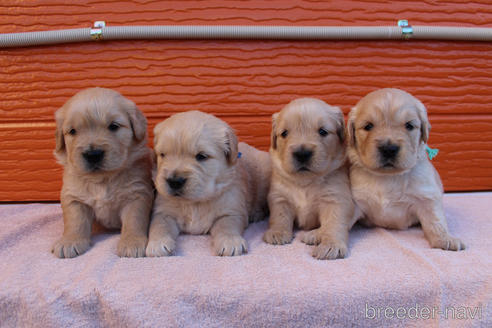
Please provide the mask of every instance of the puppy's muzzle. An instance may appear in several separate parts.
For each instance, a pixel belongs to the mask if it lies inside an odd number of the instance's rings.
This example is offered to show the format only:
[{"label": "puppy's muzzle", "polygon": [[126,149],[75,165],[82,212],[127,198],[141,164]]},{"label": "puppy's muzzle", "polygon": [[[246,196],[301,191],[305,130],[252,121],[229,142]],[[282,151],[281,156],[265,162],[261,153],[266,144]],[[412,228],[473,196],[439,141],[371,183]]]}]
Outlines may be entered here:
[{"label": "puppy's muzzle", "polygon": [[383,165],[392,164],[396,159],[400,149],[400,146],[397,145],[390,142],[386,142],[378,147],[378,150],[381,157],[381,161]]},{"label": "puppy's muzzle", "polygon": [[166,181],[171,191],[175,193],[180,191],[186,183],[187,179],[182,177],[177,176],[173,176],[171,177],[166,179]]},{"label": "puppy's muzzle", "polygon": [[308,149],[304,147],[300,147],[300,148],[293,152],[292,154],[297,163],[303,165],[308,164],[311,159],[313,155],[313,151]]},{"label": "puppy's muzzle", "polygon": [[99,149],[90,149],[90,150],[83,152],[82,155],[87,164],[90,169],[95,169],[100,165],[103,160],[105,152],[103,150]]}]

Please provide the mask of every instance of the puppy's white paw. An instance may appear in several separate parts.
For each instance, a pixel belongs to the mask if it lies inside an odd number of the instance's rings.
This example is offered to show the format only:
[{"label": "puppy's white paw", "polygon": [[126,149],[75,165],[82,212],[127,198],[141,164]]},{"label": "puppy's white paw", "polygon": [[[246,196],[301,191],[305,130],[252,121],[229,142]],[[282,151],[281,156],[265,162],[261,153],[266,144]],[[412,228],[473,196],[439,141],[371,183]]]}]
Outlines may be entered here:
[{"label": "puppy's white paw", "polygon": [[447,235],[442,238],[437,238],[430,241],[431,247],[434,248],[439,248],[445,250],[457,251],[464,250],[466,246],[465,245],[460,239],[453,237],[449,235]]},{"label": "puppy's white paw", "polygon": [[222,235],[216,237],[213,242],[216,255],[221,256],[236,256],[241,255],[248,252],[246,240],[242,236],[238,235]]},{"label": "puppy's white paw", "polygon": [[277,245],[281,245],[286,244],[291,242],[293,238],[293,234],[292,231],[284,230],[281,231],[268,229],[265,233],[263,237],[263,240],[267,243]]},{"label": "puppy's white paw", "polygon": [[63,237],[57,241],[53,246],[51,252],[59,258],[73,258],[86,252],[90,247],[90,239],[78,238],[71,238]]},{"label": "puppy's white paw", "polygon": [[301,239],[302,242],[308,245],[317,245],[321,243],[321,236],[319,232],[319,229],[314,229],[312,230],[303,232]]},{"label": "puppy's white paw", "polygon": [[332,259],[343,258],[348,254],[348,249],[345,243],[336,241],[334,242],[323,242],[314,248],[312,255],[315,258],[321,260]]},{"label": "puppy's white paw", "polygon": [[156,257],[171,256],[174,252],[176,243],[175,240],[169,237],[165,237],[163,238],[149,241],[146,250],[146,256],[149,257]]},{"label": "puppy's white paw", "polygon": [[118,243],[117,250],[117,255],[121,257],[145,257],[145,250],[147,242],[147,237],[123,237],[123,235]]}]

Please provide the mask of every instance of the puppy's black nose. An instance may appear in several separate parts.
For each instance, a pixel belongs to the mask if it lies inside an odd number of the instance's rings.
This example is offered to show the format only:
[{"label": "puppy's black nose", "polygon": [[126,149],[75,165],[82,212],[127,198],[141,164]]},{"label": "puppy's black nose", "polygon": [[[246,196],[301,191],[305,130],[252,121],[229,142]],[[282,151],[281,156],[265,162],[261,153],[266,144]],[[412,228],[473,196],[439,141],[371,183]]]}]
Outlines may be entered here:
[{"label": "puppy's black nose", "polygon": [[186,182],[187,180],[186,178],[178,177],[175,176],[167,179],[166,180],[166,181],[169,186],[172,190],[178,190],[182,188]]},{"label": "puppy's black nose", "polygon": [[378,149],[383,159],[388,160],[390,160],[395,159],[400,149],[401,148],[397,145],[389,143],[387,143],[378,147]]},{"label": "puppy's black nose", "polygon": [[297,161],[298,162],[302,164],[307,163],[311,158],[313,154],[313,151],[301,147],[300,149],[299,149],[292,153],[294,157]]},{"label": "puppy's black nose", "polygon": [[93,149],[87,151],[82,154],[85,160],[91,165],[95,165],[101,162],[104,156],[104,151],[99,149]]}]

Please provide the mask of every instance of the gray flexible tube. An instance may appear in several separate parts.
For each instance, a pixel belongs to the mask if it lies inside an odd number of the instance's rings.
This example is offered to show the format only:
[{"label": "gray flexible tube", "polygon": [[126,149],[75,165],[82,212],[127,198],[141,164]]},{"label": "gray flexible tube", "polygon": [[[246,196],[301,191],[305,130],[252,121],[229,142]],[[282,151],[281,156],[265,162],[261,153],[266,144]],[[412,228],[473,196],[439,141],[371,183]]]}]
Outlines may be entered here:
[{"label": "gray flexible tube", "polygon": [[[299,26],[153,26],[110,26],[101,28],[101,40],[169,39],[222,39],[305,40],[385,40],[408,39],[488,41],[492,41],[492,28],[448,27],[418,26],[409,27],[412,33],[404,32],[403,27],[393,26],[372,27],[368,26],[331,27]],[[65,43],[94,41],[90,28],[18,33],[0,34],[0,48],[33,46]]]}]

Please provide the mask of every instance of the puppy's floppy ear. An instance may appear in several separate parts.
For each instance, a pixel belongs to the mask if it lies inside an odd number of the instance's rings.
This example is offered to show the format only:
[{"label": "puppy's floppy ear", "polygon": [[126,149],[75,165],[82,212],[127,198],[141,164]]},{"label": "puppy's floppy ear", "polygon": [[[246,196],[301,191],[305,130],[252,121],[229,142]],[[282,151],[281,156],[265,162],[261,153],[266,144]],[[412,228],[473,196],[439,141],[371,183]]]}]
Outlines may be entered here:
[{"label": "puppy's floppy ear", "polygon": [[55,134],[56,145],[55,146],[54,154],[57,159],[61,164],[65,164],[66,154],[66,147],[64,137],[63,129],[63,125],[65,117],[65,113],[67,104],[65,104],[59,109],[55,112],[56,127]]},{"label": "puppy's floppy ear", "polygon": [[422,102],[421,102],[417,99],[416,99],[418,114],[421,124],[421,141],[425,143],[427,143],[429,137],[429,133],[431,128],[431,126],[429,122],[426,109]]},{"label": "puppy's floppy ear", "polygon": [[341,144],[343,144],[345,140],[345,125],[343,113],[338,107],[335,107],[337,111],[336,116],[337,124],[337,128],[336,132]]},{"label": "puppy's floppy ear", "polygon": [[147,135],[147,121],[143,113],[139,110],[134,102],[122,96],[121,96],[123,104],[126,109],[130,122],[132,130],[136,140],[139,142],[145,139]]},{"label": "puppy's floppy ear", "polygon": [[272,120],[271,139],[271,148],[276,149],[277,149],[277,133],[276,128],[278,116],[279,115],[278,113],[274,113],[272,116]]},{"label": "puppy's floppy ear", "polygon": [[236,163],[238,156],[238,140],[236,135],[231,127],[227,126],[225,133],[225,137],[224,146],[225,144],[224,153],[226,158],[229,164],[229,165],[233,165]]},{"label": "puppy's floppy ear", "polygon": [[350,146],[355,147],[356,145],[355,126],[355,118],[357,110],[357,107],[353,107],[348,116],[347,129],[347,138],[348,136]]},{"label": "puppy's floppy ear", "polygon": [[164,125],[164,121],[159,123],[154,127],[153,134],[154,132],[154,148],[156,147],[160,133],[161,133]]}]

